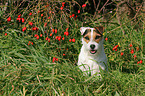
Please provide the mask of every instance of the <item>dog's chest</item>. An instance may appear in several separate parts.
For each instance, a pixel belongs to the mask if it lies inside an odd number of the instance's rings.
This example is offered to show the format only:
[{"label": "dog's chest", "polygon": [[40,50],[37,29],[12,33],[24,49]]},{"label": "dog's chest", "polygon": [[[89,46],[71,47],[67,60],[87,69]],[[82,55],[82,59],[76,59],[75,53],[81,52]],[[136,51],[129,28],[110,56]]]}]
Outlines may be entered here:
[{"label": "dog's chest", "polygon": [[99,67],[101,67],[101,69],[105,70],[105,65],[107,61],[106,56],[104,52],[105,51],[101,52],[102,53],[95,56],[94,55],[92,56],[88,55],[87,52],[86,52],[83,50],[82,49],[79,55],[78,65],[80,65],[80,67],[79,68],[83,71],[89,71],[90,69],[91,73],[91,74],[95,74],[97,71],[97,73],[100,72]]},{"label": "dog's chest", "polygon": [[93,65],[96,66],[94,65],[98,65],[99,61],[99,60],[96,59],[88,56],[84,56],[81,61],[83,63],[81,64]]},{"label": "dog's chest", "polygon": [[[91,71],[91,74],[95,74],[96,72],[99,73],[100,72],[99,67],[100,66],[101,68],[100,63],[100,61],[93,59],[95,58],[87,57],[83,57],[85,58],[80,58],[79,63],[78,61],[78,65],[80,65],[80,67],[79,68],[83,71],[87,71],[87,73],[90,73]],[[102,69],[104,69],[103,67]],[[82,66],[82,64],[83,64],[83,65]],[[89,72],[89,70],[90,70],[90,71]]]}]

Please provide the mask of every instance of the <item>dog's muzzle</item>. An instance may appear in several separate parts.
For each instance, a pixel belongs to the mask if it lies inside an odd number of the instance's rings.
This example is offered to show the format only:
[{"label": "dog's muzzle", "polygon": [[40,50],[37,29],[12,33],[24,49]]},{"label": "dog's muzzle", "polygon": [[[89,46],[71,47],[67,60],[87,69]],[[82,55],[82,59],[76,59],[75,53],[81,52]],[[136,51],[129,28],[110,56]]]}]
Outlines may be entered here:
[{"label": "dog's muzzle", "polygon": [[91,54],[94,54],[98,51],[93,49],[95,49],[95,45],[93,44],[91,45],[90,46],[91,50],[90,51]]}]

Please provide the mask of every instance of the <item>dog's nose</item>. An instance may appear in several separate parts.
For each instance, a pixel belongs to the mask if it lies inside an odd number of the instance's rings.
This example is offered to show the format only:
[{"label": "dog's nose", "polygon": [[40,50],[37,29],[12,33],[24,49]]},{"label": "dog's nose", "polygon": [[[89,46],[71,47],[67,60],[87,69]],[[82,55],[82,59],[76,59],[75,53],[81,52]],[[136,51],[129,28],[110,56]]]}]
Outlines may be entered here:
[{"label": "dog's nose", "polygon": [[94,49],[95,47],[94,43],[93,45],[92,43],[90,46],[91,49]]}]

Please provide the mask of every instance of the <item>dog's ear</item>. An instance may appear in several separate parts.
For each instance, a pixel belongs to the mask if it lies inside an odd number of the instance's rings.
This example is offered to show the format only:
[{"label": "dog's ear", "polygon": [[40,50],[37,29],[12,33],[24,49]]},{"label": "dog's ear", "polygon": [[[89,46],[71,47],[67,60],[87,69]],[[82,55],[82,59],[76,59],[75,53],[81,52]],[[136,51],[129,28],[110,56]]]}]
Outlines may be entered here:
[{"label": "dog's ear", "polygon": [[81,27],[80,29],[81,35],[83,35],[86,29],[86,27]]},{"label": "dog's ear", "polygon": [[99,31],[100,34],[103,34],[104,30],[104,27],[103,26],[99,26],[94,28],[98,31]]},{"label": "dog's ear", "polygon": [[88,29],[91,27],[81,27],[80,30],[82,36],[87,28]]}]

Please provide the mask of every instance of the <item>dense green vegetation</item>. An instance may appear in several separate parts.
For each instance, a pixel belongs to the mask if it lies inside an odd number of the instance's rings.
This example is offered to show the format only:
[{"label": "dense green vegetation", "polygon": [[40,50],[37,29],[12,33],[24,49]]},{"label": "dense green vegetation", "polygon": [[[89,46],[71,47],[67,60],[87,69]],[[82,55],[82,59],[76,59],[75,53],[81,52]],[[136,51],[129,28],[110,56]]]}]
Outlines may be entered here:
[{"label": "dense green vegetation", "polygon": [[[0,95],[5,96],[29,96],[29,95],[33,96],[37,95],[46,96],[67,96],[96,96],[100,95],[119,96],[145,96],[145,65],[144,61],[145,55],[145,50],[144,48],[145,40],[144,36],[145,32],[144,14],[140,13],[134,18],[129,19],[126,14],[121,15],[119,21],[116,11],[111,12],[106,14],[108,18],[104,20],[104,14],[100,13],[97,17],[85,11],[88,3],[80,5],[76,2],[67,1],[65,2],[58,1],[54,2],[51,1],[47,2],[43,1],[29,2],[28,4],[24,4],[24,2],[19,2],[17,5],[15,0],[11,1],[8,1],[8,4],[2,4],[0,8],[0,76]],[[80,29],[83,26],[88,26],[92,27],[99,26],[104,26],[105,30],[104,35],[104,42],[105,52],[107,56],[108,60],[108,66],[109,70],[108,72],[102,71],[102,79],[99,81],[97,76],[84,76],[80,69],[78,68],[77,63],[78,55],[81,47],[81,43],[80,38],[81,38]],[[77,12],[73,9],[74,4],[80,7]]]}]

